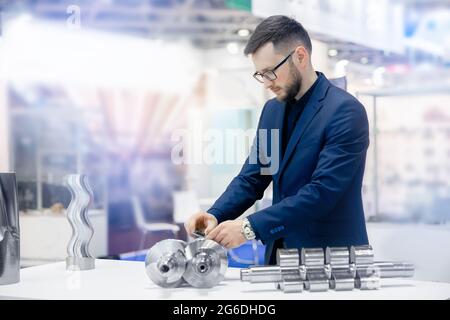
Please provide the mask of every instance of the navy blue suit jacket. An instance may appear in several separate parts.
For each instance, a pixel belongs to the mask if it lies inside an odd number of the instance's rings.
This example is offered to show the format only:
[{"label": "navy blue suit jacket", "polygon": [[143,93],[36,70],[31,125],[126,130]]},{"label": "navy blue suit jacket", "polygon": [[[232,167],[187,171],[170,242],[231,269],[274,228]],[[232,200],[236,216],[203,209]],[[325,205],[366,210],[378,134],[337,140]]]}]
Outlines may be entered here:
[{"label": "navy blue suit jacket", "polygon": [[[257,134],[250,154],[239,173],[231,182],[225,191],[208,211],[215,216],[219,222],[235,219],[262,197],[269,184],[273,181],[273,202],[271,206],[251,214],[248,218],[257,236],[266,245],[265,264],[274,264],[276,255],[275,240],[282,238],[287,248],[344,246],[368,244],[361,192],[367,150],[369,143],[369,134],[367,116],[363,105],[350,94],[332,85],[323,74],[319,73],[318,82],[290,138],[283,158],[281,159],[281,145],[283,120],[286,104],[273,99],[266,102],[260,117]],[[277,153],[280,160],[278,168],[274,158]],[[278,134],[270,135],[272,129],[279,129]],[[253,161],[256,154],[258,161]]]}]

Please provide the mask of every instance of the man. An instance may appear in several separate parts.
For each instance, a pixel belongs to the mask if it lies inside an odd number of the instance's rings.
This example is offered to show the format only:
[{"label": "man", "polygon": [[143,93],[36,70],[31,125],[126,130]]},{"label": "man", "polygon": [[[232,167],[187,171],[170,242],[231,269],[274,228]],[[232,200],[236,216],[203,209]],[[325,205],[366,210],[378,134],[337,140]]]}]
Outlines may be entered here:
[{"label": "man", "polygon": [[[264,174],[264,161],[251,162],[249,157],[238,174],[210,209],[193,215],[184,224],[189,235],[197,229],[204,230],[208,238],[214,240],[227,248],[234,248],[251,239],[259,239],[266,245],[265,264],[276,264],[276,249],[282,247],[291,248],[362,245],[368,243],[361,193],[366,154],[369,143],[368,122],[364,107],[350,94],[332,85],[322,73],[314,71],[311,61],[312,46],[308,34],[299,22],[285,16],[271,16],[260,23],[249,40],[244,51],[246,55],[250,54],[256,70],[254,77],[275,94],[276,98],[269,100],[265,105],[259,120],[258,129],[279,130],[279,138],[267,143],[273,152],[273,144],[278,143],[281,162],[278,169],[270,175]],[[242,219],[236,219],[260,198],[271,181],[273,185],[273,204]],[[255,142],[257,150],[267,148],[257,135]]]}]

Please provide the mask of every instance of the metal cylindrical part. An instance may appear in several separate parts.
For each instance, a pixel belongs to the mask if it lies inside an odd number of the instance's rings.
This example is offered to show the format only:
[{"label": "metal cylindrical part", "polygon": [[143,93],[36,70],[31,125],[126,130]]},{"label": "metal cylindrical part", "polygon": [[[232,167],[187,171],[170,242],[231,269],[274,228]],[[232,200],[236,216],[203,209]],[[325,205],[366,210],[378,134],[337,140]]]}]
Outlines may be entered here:
[{"label": "metal cylindrical part", "polygon": [[348,268],[350,261],[350,253],[348,248],[346,247],[327,247],[326,250],[325,258],[325,262],[326,264],[330,264],[332,268],[341,267],[346,267]]},{"label": "metal cylindrical part", "polygon": [[283,267],[285,268],[281,268],[281,280],[284,281],[298,281],[303,280],[300,274],[300,271],[298,267]]},{"label": "metal cylindrical part", "polygon": [[241,280],[253,283],[281,282],[282,281],[281,274],[281,270],[279,266],[253,266],[247,269],[241,269],[240,274],[241,272]]},{"label": "metal cylindrical part", "polygon": [[216,242],[211,240],[199,238],[188,244],[185,249],[187,261],[186,266],[186,270],[183,277],[187,283],[194,287],[201,288],[210,288],[216,285],[224,279],[226,270],[228,266],[228,262],[226,249],[224,248]]},{"label": "metal cylindrical part", "polygon": [[[375,263],[374,261],[373,266],[379,269],[380,277],[383,278],[409,278],[414,276],[415,271],[415,267],[413,264],[406,262],[386,262],[380,261]],[[369,267],[369,265],[364,265],[361,267]]]},{"label": "metal cylindrical part", "polygon": [[365,265],[373,263],[374,259],[374,257],[373,248],[369,245],[364,245],[360,246],[351,246],[350,251],[350,263],[352,263],[358,265]]},{"label": "metal cylindrical part", "polygon": [[299,293],[303,291],[304,284],[303,281],[299,280],[284,280],[282,283],[282,289],[284,292],[285,293]]},{"label": "metal cylindrical part", "polygon": [[195,265],[196,269],[196,271],[200,274],[206,274],[211,271],[211,270],[213,263],[211,255],[205,252],[201,252],[194,256],[192,260],[193,265]]},{"label": "metal cylindrical part", "polygon": [[[281,268],[278,266],[254,266],[247,269],[241,269],[241,280],[253,283],[282,282]],[[370,265],[360,265],[358,269],[372,267],[378,270],[380,278],[388,278],[401,277],[406,278],[414,276],[414,265],[406,262],[375,262]],[[342,270],[338,269],[332,272],[333,274]],[[300,273],[303,266],[299,266]],[[356,277],[356,268],[355,273],[353,277]]]},{"label": "metal cylindrical part", "polygon": [[337,291],[350,291],[354,289],[355,285],[355,281],[352,272],[348,269],[346,270],[338,270],[334,272],[333,273],[329,283],[330,285],[330,289],[333,289]]},{"label": "metal cylindrical part", "polygon": [[299,254],[298,249],[278,249],[276,258],[277,260],[277,264],[281,267],[298,267],[300,263]]},{"label": "metal cylindrical part", "polygon": [[330,288],[329,287],[328,277],[323,270],[317,269],[316,273],[315,271],[311,272],[308,270],[307,276],[307,280],[304,283],[305,289],[310,291],[313,292],[321,292],[326,291]]},{"label": "metal cylindrical part", "polygon": [[162,287],[178,287],[183,281],[182,276],[186,268],[186,258],[184,252],[184,250],[186,243],[180,240],[169,239],[158,242],[147,253],[145,264],[148,277],[156,284]]},{"label": "metal cylindrical part", "polygon": [[380,288],[380,279],[375,277],[367,278],[358,278],[358,276],[355,280],[355,288],[362,290],[376,290]]},{"label": "metal cylindrical part", "polygon": [[355,287],[364,290],[371,290],[378,289],[380,286],[381,273],[379,267],[372,265],[362,266],[357,268],[356,276],[355,281]]},{"label": "metal cylindrical part", "polygon": [[346,247],[327,247],[325,253],[325,271],[329,279],[333,281],[333,272],[340,271],[344,273],[349,273],[354,275],[356,273],[352,273],[350,267],[350,250]]},{"label": "metal cylindrical part", "polygon": [[319,267],[323,267],[325,263],[324,251],[320,248],[302,248],[301,252],[300,263],[300,264],[304,265],[308,268],[312,267],[314,268]]}]

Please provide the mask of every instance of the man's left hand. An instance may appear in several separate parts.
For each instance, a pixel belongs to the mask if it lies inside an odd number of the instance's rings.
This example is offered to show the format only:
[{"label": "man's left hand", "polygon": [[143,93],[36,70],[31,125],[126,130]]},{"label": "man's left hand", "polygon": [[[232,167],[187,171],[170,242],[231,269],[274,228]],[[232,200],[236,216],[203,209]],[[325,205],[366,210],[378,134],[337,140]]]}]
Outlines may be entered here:
[{"label": "man's left hand", "polygon": [[208,239],[214,240],[226,248],[229,249],[237,247],[241,245],[247,241],[243,235],[241,231],[242,224],[242,220],[227,220],[229,221],[222,222],[207,234],[206,237]]}]

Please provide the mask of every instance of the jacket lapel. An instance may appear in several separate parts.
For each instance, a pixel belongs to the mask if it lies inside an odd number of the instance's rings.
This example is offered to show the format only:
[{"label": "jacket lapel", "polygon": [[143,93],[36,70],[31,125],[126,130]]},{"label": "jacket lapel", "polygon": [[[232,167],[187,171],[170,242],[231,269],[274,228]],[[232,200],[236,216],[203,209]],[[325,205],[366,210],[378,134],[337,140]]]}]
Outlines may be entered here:
[{"label": "jacket lapel", "polygon": [[[278,175],[280,177],[294,150],[296,146],[300,140],[303,136],[310,123],[314,117],[321,108],[323,104],[321,102],[325,96],[327,91],[329,87],[329,82],[322,73],[320,74],[318,80],[319,82],[316,87],[304,109],[303,113],[298,121],[286,148],[285,154],[282,160]],[[283,130],[282,126],[279,127]]]},{"label": "jacket lapel", "polygon": [[[286,104],[284,101],[280,106],[280,112],[277,112],[276,117],[275,124],[274,128],[279,128],[278,137],[279,137],[278,142],[278,150],[279,152],[278,157],[281,167],[281,165],[283,154],[282,145],[283,147],[283,134],[284,120],[286,109]],[[280,174],[280,170],[277,170],[277,171],[274,177],[276,180],[276,177]]]}]

